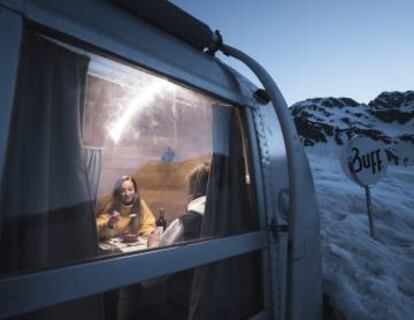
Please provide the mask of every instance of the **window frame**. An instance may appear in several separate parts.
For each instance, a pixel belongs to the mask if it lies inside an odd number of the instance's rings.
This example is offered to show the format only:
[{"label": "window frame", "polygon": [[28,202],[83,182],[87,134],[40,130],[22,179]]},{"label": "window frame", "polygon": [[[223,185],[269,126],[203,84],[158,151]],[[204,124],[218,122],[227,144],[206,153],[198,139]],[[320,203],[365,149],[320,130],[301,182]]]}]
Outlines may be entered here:
[{"label": "window frame", "polygon": [[[2,299],[2,304],[0,308],[0,317],[6,317],[32,311],[59,303],[96,294],[110,290],[141,282],[191,268],[266,248],[267,244],[267,236],[265,231],[257,231],[235,236],[205,240],[125,255],[75,264],[69,266],[56,268],[30,273],[6,277],[0,280],[0,295]],[[168,265],[162,261],[169,261]],[[107,278],[103,275],[112,275]],[[121,274],[120,269],[125,270]]]},{"label": "window frame", "polygon": [[[271,269],[268,261],[269,237],[267,231],[263,196],[261,195],[262,181],[258,149],[250,109],[241,107],[246,126],[247,140],[250,149],[249,160],[257,207],[257,215],[259,222],[259,231],[252,232],[230,237],[207,239],[191,243],[104,259],[78,263],[67,266],[17,275],[7,275],[0,280],[0,294],[2,301],[0,308],[0,317],[12,316],[35,310],[58,303],[75,299],[147,280],[156,277],[236,256],[258,250],[262,251],[263,301],[264,308],[254,319],[270,319],[271,309],[271,297],[268,279]],[[19,54],[24,28],[32,28],[31,22],[23,26],[23,18],[17,13],[4,9],[5,15],[0,15],[0,27],[8,32],[0,36],[0,43],[15,44],[7,52],[11,62],[7,72],[0,74],[0,80],[6,84],[0,94],[0,98],[5,102],[0,121],[0,126],[3,132],[1,144],[7,145],[8,129],[11,124],[11,116],[19,59]],[[127,61],[131,61],[137,48],[125,50],[124,45],[102,35],[98,37],[89,31],[78,26],[73,28],[69,39],[75,35],[92,46],[100,47],[104,44],[105,50],[116,57],[122,57]],[[209,95],[216,91],[214,87],[196,81],[189,86]],[[229,95],[222,96],[217,93],[213,95],[224,101],[240,107],[243,98],[229,99]],[[128,265],[140,266],[136,271],[119,274],[113,271]],[[3,166],[6,154],[4,150],[0,159],[1,179],[4,175]],[[51,14],[44,16],[47,27],[54,27],[47,24],[53,17]],[[168,266],[159,262],[166,259],[175,262]],[[101,274],[117,274],[117,276],[105,279]],[[164,76],[162,64],[158,71]],[[51,33],[51,29],[44,29],[45,34]],[[173,78],[169,73],[168,78],[179,79],[182,75]],[[6,62],[0,62],[2,70]],[[15,25],[10,31],[10,23]],[[38,20],[35,29],[39,30]],[[54,30],[60,34],[63,30]]]}]

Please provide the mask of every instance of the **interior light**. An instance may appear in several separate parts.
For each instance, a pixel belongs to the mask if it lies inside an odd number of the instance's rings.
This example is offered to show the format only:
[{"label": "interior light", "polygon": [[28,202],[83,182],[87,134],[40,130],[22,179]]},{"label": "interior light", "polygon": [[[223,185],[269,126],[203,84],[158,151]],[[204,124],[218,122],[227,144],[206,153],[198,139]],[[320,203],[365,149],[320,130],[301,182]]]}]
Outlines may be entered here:
[{"label": "interior light", "polygon": [[151,84],[143,88],[143,90],[129,101],[124,111],[121,112],[119,116],[115,118],[113,122],[110,123],[108,127],[109,135],[115,144],[118,144],[121,138],[126,126],[132,117],[142,112],[145,108],[150,106],[154,99],[156,95],[165,91],[171,90],[174,86],[166,80],[162,79],[156,79],[151,82]]}]

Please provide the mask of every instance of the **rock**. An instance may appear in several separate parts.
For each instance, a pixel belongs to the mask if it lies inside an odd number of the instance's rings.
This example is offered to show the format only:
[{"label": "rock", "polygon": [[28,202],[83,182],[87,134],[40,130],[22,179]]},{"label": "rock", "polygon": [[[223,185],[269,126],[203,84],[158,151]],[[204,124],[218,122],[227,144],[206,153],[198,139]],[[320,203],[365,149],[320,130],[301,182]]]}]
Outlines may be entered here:
[{"label": "rock", "polygon": [[[367,104],[361,104],[350,98],[343,97],[313,98],[295,103],[290,110],[302,142],[305,146],[310,147],[322,144],[331,144],[339,146],[343,145],[355,135],[365,135],[393,149],[389,155],[389,162],[398,163],[398,154],[396,146],[407,145],[414,146],[414,90],[404,92],[384,92]],[[404,159],[408,159],[405,153]]]}]

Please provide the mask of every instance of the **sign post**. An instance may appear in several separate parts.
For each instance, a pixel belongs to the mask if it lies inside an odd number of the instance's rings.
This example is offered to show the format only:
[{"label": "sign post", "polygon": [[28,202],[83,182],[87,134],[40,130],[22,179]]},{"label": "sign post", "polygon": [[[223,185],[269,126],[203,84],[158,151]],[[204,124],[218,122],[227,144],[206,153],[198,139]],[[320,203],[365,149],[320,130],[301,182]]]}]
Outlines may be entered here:
[{"label": "sign post", "polygon": [[373,222],[372,213],[372,205],[370,191],[370,186],[365,186],[365,191],[367,207],[368,217],[369,222],[370,236],[374,239],[375,239],[375,235]]},{"label": "sign post", "polygon": [[372,207],[370,187],[380,180],[386,173],[388,164],[384,149],[379,144],[367,137],[361,136],[354,136],[348,143],[343,150],[340,160],[342,168],[348,178],[349,178],[365,189],[368,218],[369,224],[370,236],[375,240],[375,235],[372,212]]}]

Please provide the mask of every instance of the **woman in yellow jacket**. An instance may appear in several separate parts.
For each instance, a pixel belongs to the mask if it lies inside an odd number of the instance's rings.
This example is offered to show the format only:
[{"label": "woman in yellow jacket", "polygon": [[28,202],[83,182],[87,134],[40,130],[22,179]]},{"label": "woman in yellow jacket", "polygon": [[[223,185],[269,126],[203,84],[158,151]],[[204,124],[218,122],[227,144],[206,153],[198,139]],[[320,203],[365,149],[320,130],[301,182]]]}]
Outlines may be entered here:
[{"label": "woman in yellow jacket", "polygon": [[99,237],[101,239],[106,239],[127,233],[132,233],[147,236],[155,230],[155,219],[151,211],[144,201],[140,198],[138,188],[135,179],[129,176],[122,176],[115,186],[111,201],[98,215],[97,220],[97,225]]}]

